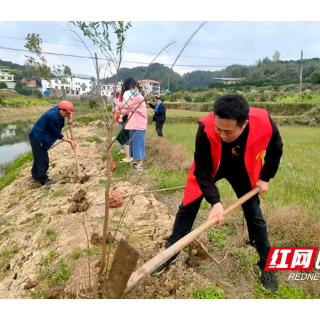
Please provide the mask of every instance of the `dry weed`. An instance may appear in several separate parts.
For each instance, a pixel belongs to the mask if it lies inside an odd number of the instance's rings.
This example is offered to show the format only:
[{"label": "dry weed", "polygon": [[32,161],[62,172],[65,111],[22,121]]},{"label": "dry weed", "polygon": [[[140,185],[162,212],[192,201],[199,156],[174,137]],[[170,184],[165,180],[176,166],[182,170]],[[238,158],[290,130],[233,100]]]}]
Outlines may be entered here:
[{"label": "dry weed", "polygon": [[169,171],[172,170],[176,170],[180,171],[189,170],[191,163],[190,157],[185,149],[181,146],[175,146],[173,149],[168,140],[157,137],[148,137],[148,140],[146,144],[146,158],[149,159],[153,166],[157,166],[165,169]]},{"label": "dry weed", "polygon": [[310,247],[320,247],[320,222],[316,215],[312,215],[312,216],[301,208],[297,208],[292,206],[293,207],[286,207],[278,209],[274,214],[266,213],[265,218],[268,228],[271,242],[276,246],[301,247],[305,246]]}]

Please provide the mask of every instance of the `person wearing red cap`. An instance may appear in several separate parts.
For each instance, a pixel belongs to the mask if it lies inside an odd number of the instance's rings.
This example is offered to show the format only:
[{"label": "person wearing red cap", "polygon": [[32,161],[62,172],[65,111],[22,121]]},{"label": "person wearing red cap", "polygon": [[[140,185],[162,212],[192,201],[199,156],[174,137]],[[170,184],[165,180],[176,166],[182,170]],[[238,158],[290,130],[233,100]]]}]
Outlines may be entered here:
[{"label": "person wearing red cap", "polygon": [[67,118],[70,125],[72,122],[72,116],[74,112],[74,107],[72,103],[68,101],[62,101],[59,105],[52,108],[42,115],[33,126],[29,134],[29,138],[33,154],[34,161],[31,172],[33,182],[38,182],[42,185],[50,185],[56,183],[47,176],[49,166],[49,160],[48,151],[58,138],[69,143],[73,149],[76,147],[76,143],[70,139],[63,136],[61,131],[65,123],[65,118]]}]

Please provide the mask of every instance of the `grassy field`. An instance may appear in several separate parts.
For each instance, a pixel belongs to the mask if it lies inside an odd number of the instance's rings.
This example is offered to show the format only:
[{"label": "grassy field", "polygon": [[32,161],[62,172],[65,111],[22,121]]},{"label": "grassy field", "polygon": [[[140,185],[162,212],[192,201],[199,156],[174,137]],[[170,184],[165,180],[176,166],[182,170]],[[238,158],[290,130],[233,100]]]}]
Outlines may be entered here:
[{"label": "grassy field", "polygon": [[[179,117],[192,116],[201,118],[202,117],[208,114],[208,112],[193,111],[185,110],[174,110],[168,109],[166,112],[166,116],[169,117]],[[148,114],[152,115],[155,112],[151,109],[148,109]]]},{"label": "grassy field", "polygon": [[[320,213],[320,180],[317,178],[320,143],[319,137],[320,133],[320,128],[304,127],[279,127],[284,144],[284,153],[282,158],[280,167],[276,176],[270,183],[271,187],[265,199],[269,206],[274,209],[290,205],[300,206],[306,209],[311,214]],[[192,158],[194,151],[195,138],[197,130],[197,124],[178,124],[165,124],[163,132],[165,136],[170,142],[173,147],[177,144],[183,146]],[[227,183],[220,184],[221,184],[221,193],[227,197],[233,195],[232,190],[227,187]],[[155,135],[154,125],[149,125],[148,135]]]}]

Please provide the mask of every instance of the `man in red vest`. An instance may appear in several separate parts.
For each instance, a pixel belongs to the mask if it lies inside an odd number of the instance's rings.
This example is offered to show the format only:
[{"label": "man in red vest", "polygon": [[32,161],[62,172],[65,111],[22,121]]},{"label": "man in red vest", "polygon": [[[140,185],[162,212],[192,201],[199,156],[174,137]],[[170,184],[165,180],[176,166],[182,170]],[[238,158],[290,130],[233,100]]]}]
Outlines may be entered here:
[{"label": "man in red vest", "polygon": [[[199,120],[199,126],[196,138],[194,160],[189,173],[182,203],[179,208],[174,224],[172,233],[166,243],[166,249],[190,232],[199,209],[203,198],[213,206],[209,214],[208,219],[218,215],[220,225],[225,222],[224,210],[220,199],[220,195],[216,185],[217,181],[224,178],[230,183],[239,199],[255,187],[260,187],[261,194],[269,190],[269,180],[274,177],[278,169],[283,150],[283,144],[278,128],[274,122],[263,109],[249,108],[248,102],[238,94],[229,94],[221,97],[214,103],[213,112]],[[270,245],[268,240],[267,227],[260,208],[259,196],[257,194],[242,205],[247,224],[250,242],[257,250],[260,257],[258,264],[261,270],[261,282],[264,287],[272,291],[276,291],[278,287],[273,271],[264,271]],[[158,268],[152,275],[158,275],[165,271],[169,265],[179,258],[180,252]],[[261,160],[265,153],[264,165]]]}]

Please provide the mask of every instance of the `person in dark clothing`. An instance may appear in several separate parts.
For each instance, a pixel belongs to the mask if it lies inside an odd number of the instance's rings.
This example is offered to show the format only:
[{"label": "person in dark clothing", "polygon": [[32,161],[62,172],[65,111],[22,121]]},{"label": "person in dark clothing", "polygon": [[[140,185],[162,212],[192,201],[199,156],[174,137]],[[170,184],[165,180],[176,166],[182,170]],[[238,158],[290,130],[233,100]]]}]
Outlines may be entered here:
[{"label": "person in dark clothing", "polygon": [[52,108],[43,114],[34,125],[29,134],[29,138],[33,154],[34,160],[31,172],[33,182],[38,182],[42,185],[50,185],[56,182],[48,178],[47,173],[49,166],[49,160],[48,151],[58,138],[69,143],[73,149],[76,147],[76,143],[70,139],[67,138],[62,135],[61,131],[64,126],[65,120],[64,118],[68,118],[69,125],[71,124],[74,107],[69,101],[63,101],[57,106]]},{"label": "person in dark clothing", "polygon": [[114,87],[113,90],[111,93],[111,100],[112,108],[115,108],[115,105],[113,101],[114,98],[118,99],[120,93],[117,91],[116,90]]},{"label": "person in dark clothing", "polygon": [[150,103],[149,104],[150,107],[155,110],[154,113],[154,121],[156,121],[156,131],[159,137],[163,137],[163,133],[162,132],[163,126],[166,120],[166,108],[159,96],[156,96],[155,99],[156,105],[154,105]]},{"label": "person in dark clothing", "polygon": [[139,89],[139,91],[142,96],[145,97],[145,92],[142,86],[140,84]]},{"label": "person in dark clothing", "polygon": [[[214,104],[213,113],[199,120],[199,126],[196,138],[194,160],[189,173],[183,199],[176,216],[171,236],[167,239],[166,248],[172,245],[190,232],[199,209],[203,198],[213,206],[207,219],[218,216],[220,225],[224,223],[225,219],[224,211],[216,183],[220,179],[225,178],[230,183],[239,199],[255,187],[260,187],[260,196],[269,189],[269,180],[274,177],[278,169],[283,150],[282,138],[275,123],[264,109],[250,108],[246,100],[237,94],[229,94],[221,97]],[[261,281],[264,288],[275,291],[279,288],[273,272],[264,270],[270,248],[266,224],[261,212],[259,196],[255,195],[242,205],[247,225],[251,245],[255,247],[260,257],[258,264],[261,270]],[[161,265],[153,274],[158,276],[173,262],[180,256],[180,252]],[[264,166],[262,162],[262,157],[265,153]]]}]

